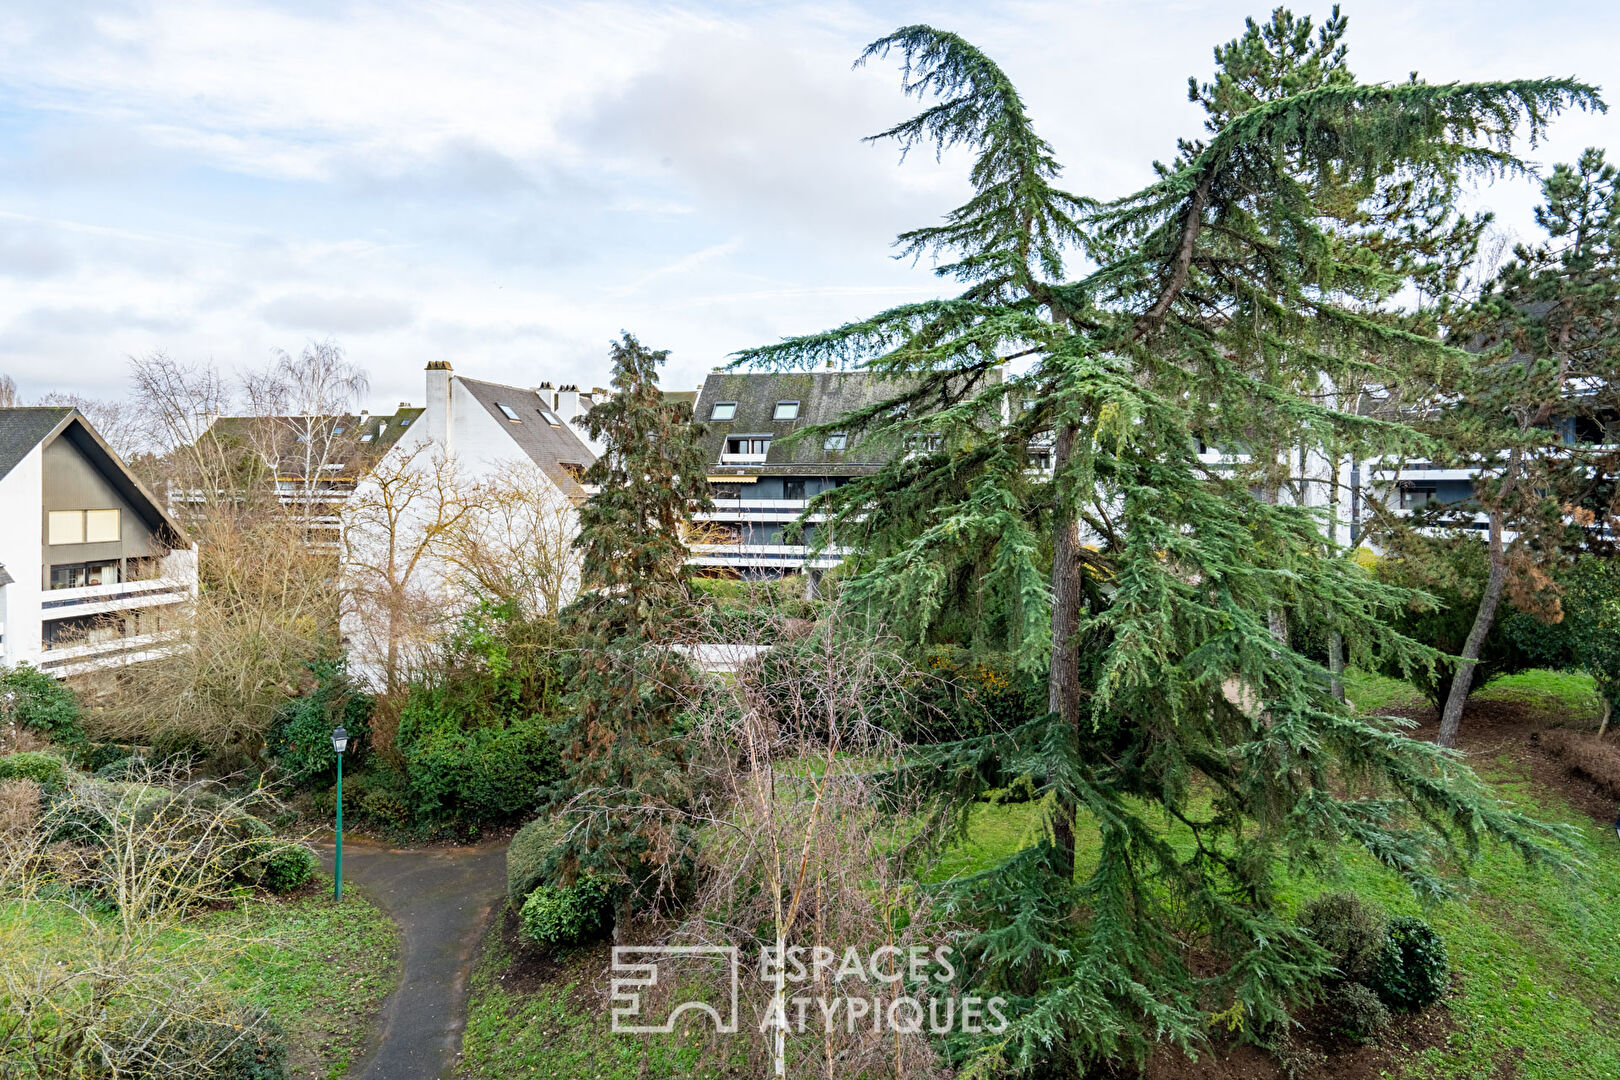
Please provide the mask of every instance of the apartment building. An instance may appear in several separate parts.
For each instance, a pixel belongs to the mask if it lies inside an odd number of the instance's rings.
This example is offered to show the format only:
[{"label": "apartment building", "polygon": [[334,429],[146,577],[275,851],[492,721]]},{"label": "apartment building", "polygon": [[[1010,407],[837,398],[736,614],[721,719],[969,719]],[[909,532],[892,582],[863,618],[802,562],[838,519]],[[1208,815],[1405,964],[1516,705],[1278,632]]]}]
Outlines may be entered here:
[{"label": "apartment building", "polygon": [[163,505],[136,478],[79,411],[67,407],[0,408],[0,658],[8,665],[26,662],[59,676],[151,658],[176,646],[175,613],[197,593],[196,550]]}]

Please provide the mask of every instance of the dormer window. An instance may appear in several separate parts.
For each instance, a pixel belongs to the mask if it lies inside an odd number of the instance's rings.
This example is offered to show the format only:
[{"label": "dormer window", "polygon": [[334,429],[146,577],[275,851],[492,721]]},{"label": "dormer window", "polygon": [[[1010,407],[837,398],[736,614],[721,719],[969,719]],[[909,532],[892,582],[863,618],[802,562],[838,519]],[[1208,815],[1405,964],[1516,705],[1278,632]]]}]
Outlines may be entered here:
[{"label": "dormer window", "polygon": [[737,463],[760,463],[765,461],[772,440],[767,436],[740,436],[726,438],[722,455],[722,463],[730,462]]},{"label": "dormer window", "polygon": [[713,405],[710,420],[715,421],[730,421],[734,419],[737,407],[737,402],[718,402]]},{"label": "dormer window", "polygon": [[522,421],[516,411],[511,406],[501,403],[496,403],[496,406],[507,419],[511,422],[518,423]]},{"label": "dormer window", "polygon": [[800,406],[800,401],[777,401],[772,420],[779,421],[790,421],[798,418]]}]

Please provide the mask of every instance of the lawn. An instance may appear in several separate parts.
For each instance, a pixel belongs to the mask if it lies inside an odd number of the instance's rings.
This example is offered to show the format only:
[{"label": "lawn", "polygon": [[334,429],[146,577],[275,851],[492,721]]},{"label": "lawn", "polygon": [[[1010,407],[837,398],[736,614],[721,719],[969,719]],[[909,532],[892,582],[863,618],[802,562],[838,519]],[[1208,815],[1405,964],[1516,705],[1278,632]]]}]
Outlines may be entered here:
[{"label": "lawn", "polygon": [[[372,1018],[397,981],[398,931],[391,919],[362,895],[350,891],[339,908],[317,878],[308,891],[286,899],[254,894],[235,907],[211,912],[164,933],[158,944],[158,961],[203,949],[207,964],[233,996],[265,1009],[289,1034],[291,1076],[337,1080],[363,1055]],[[0,904],[0,932],[14,945],[55,954],[71,954],[82,925],[72,913],[51,904],[24,905],[13,903]]]},{"label": "lawn", "polygon": [[[1398,913],[1422,914],[1445,935],[1458,979],[1449,1006],[1458,1026],[1448,1045],[1408,1062],[1397,1080],[1479,1080],[1507,1076],[1533,1080],[1611,1080],[1620,1075],[1620,849],[1612,830],[1531,783],[1521,764],[1506,755],[1473,762],[1500,797],[1544,821],[1569,822],[1584,837],[1580,872],[1562,876],[1527,867],[1510,851],[1487,844],[1464,883],[1465,898],[1422,912],[1405,886],[1365,856],[1351,851],[1339,880],[1293,879],[1284,886],[1284,901],[1296,905],[1327,889],[1350,889]],[[474,978],[463,1080],[511,1076],[592,1077],[603,1080],[696,1075],[678,1045],[655,1043],[644,1063],[642,1040],[607,1034],[607,1018],[578,987],[599,977],[605,959],[599,951],[574,954],[550,978],[527,993],[508,990],[512,961],[493,934]],[[977,806],[967,840],[937,861],[930,876],[936,879],[978,871],[1038,837],[1036,808],[1027,804]],[[1584,718],[1596,711],[1589,677],[1533,670],[1497,680],[1480,692],[1481,699],[1513,702],[1536,712]],[[1359,671],[1347,676],[1350,697],[1368,712],[1422,702],[1411,685]],[[1083,866],[1094,836],[1081,829],[1079,860]]]}]

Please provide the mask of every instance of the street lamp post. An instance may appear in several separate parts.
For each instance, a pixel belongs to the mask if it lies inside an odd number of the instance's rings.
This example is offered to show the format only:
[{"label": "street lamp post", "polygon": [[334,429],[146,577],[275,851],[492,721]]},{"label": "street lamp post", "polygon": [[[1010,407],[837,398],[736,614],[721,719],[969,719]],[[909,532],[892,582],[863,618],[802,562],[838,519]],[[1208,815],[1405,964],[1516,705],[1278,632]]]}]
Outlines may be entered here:
[{"label": "street lamp post", "polygon": [[348,734],[340,724],[332,733],[332,744],[337,756],[336,818],[335,885],[335,901],[341,902],[343,881],[342,847],[343,841],[342,806],[342,789],[343,755],[347,746]]}]

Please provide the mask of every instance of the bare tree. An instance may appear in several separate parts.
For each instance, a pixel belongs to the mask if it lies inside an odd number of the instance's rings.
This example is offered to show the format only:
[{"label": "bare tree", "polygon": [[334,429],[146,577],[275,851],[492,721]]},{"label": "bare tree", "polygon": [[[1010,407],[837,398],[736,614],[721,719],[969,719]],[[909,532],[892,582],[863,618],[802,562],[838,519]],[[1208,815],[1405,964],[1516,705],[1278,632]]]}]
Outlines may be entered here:
[{"label": "bare tree", "polygon": [[40,405],[71,407],[82,413],[112,449],[127,462],[141,452],[133,410],[122,401],[92,398],[74,393],[52,392],[40,398]]},{"label": "bare tree", "polygon": [[446,616],[455,608],[457,592],[449,578],[454,566],[443,559],[453,540],[473,527],[470,519],[482,506],[482,493],[465,482],[454,459],[445,457],[435,444],[423,442],[382,455],[343,507],[343,626],[353,669],[391,696],[407,682],[411,668],[438,639]]},{"label": "bare tree", "polygon": [[274,362],[267,370],[246,374],[241,382],[249,416],[258,421],[248,426],[248,439],[273,474],[279,495],[310,509],[326,500],[332,482],[359,450],[358,433],[353,414],[370,387],[365,371],[347,361],[341,346],[330,340],[310,343],[296,356],[279,349]]},{"label": "bare tree", "polygon": [[539,467],[526,460],[504,464],[468,489],[477,510],[460,516],[443,535],[443,557],[454,567],[457,580],[466,593],[514,603],[529,617],[556,613],[571,600],[579,588],[582,554],[573,542],[578,530],[574,502],[556,487]]},{"label": "bare tree", "polygon": [[[693,766],[700,798],[693,813],[706,834],[697,894],[678,920],[637,928],[665,943],[750,947],[763,939],[771,950],[758,966],[744,959],[738,1032],[756,1075],[933,1077],[947,1075],[928,1039],[930,1008],[943,988],[937,980],[888,979],[919,953],[933,964],[950,928],[917,888],[909,856],[924,833],[921,816],[890,788],[881,792],[876,776],[899,769],[900,744],[889,728],[897,711],[914,706],[909,689],[922,674],[907,668],[878,629],[836,608],[810,635],[796,638],[789,620],[780,618],[763,639],[784,642],[769,653],[738,645],[728,677],[706,681],[704,693],[691,704],[699,750]],[[679,969],[667,980],[661,967],[652,999],[692,988]],[[734,1063],[735,1044],[714,1039],[713,1052]],[[864,973],[851,979],[848,966],[853,953]],[[920,1031],[906,1028],[922,1008]]]},{"label": "bare tree", "polygon": [[20,395],[15,381],[9,374],[0,374],[0,408],[6,408],[15,407],[21,404]]}]

